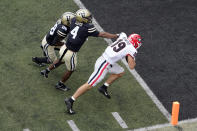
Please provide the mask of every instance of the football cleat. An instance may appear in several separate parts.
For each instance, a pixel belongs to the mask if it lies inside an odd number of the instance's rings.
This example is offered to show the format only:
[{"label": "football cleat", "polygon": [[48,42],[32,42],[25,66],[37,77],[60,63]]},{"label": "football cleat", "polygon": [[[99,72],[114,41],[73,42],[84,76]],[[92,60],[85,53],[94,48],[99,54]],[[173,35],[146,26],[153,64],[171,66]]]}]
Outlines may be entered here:
[{"label": "football cleat", "polygon": [[109,99],[111,98],[111,97],[107,91],[107,88],[103,87],[104,85],[98,88],[98,90],[99,92],[103,94],[103,95]]},{"label": "football cleat", "polygon": [[76,13],[76,17],[77,21],[81,22],[82,23],[91,23],[92,21],[92,16],[90,12],[86,9],[79,9]]},{"label": "football cleat", "polygon": [[45,70],[43,70],[40,72],[41,74],[42,75],[46,78],[48,78],[48,74],[50,71],[49,72],[46,68]]},{"label": "football cleat", "polygon": [[69,101],[70,100],[66,98],[65,101],[65,102],[67,109],[68,114],[72,114],[70,115],[75,114],[75,111],[72,109],[73,103]]},{"label": "football cleat", "polygon": [[60,82],[58,82],[55,86],[55,88],[63,91],[67,91],[71,89],[67,87],[67,86]]},{"label": "football cleat", "polygon": [[61,17],[61,23],[67,26],[71,26],[70,25],[72,18],[76,17],[75,16],[75,14],[71,12],[65,12]]},{"label": "football cleat", "polygon": [[45,66],[44,65],[44,64],[37,60],[39,59],[36,57],[32,57],[32,61],[41,67]]},{"label": "football cleat", "polygon": [[138,34],[132,33],[134,34],[131,34],[128,38],[129,41],[132,45],[133,43],[133,46],[137,49],[142,45],[141,40],[141,36]]}]

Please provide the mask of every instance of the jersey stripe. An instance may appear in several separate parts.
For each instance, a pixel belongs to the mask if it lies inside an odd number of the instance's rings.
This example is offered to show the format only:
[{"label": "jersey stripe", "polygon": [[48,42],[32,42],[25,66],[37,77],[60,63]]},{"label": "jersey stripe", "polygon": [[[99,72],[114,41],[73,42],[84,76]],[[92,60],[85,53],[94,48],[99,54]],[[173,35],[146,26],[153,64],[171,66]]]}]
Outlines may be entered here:
[{"label": "jersey stripe", "polygon": [[59,35],[63,37],[67,36],[66,35],[66,34],[58,30],[57,32],[58,34]]},{"label": "jersey stripe", "polygon": [[95,82],[99,79],[105,69],[109,64],[110,63],[106,63],[104,67],[102,69],[99,75],[93,82],[91,85],[92,86],[93,86]]},{"label": "jersey stripe", "polygon": [[74,52],[70,60],[71,71],[73,71],[75,67],[74,59],[75,55],[75,54]]},{"label": "jersey stripe", "polygon": [[97,28],[94,27],[89,29],[87,30],[95,30]]},{"label": "jersey stripe", "polygon": [[88,33],[91,33],[96,31],[96,29],[94,30],[88,31]]}]

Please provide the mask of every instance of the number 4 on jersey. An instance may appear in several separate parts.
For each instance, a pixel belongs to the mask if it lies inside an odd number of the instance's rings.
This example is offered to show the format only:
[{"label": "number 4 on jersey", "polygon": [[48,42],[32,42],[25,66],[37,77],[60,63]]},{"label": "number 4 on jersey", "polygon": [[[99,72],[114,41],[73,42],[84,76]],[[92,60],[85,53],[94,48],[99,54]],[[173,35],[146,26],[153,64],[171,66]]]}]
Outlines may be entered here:
[{"label": "number 4 on jersey", "polygon": [[74,36],[71,38],[75,39],[77,35],[79,28],[79,26],[76,26],[70,33]]}]

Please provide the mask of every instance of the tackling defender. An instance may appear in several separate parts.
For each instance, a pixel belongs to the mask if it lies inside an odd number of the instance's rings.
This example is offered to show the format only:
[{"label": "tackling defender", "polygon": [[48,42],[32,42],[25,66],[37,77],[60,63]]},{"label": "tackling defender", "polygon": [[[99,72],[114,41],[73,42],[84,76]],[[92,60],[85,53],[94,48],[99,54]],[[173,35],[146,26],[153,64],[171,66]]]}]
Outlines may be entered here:
[{"label": "tackling defender", "polygon": [[65,12],[61,17],[50,30],[47,35],[43,38],[42,42],[41,47],[43,51],[44,57],[34,57],[33,56],[32,61],[41,66],[43,66],[43,63],[48,64],[53,63],[53,61],[57,60],[57,55],[56,57],[55,49],[59,50],[59,48],[65,43],[63,42],[70,30],[70,27],[71,19],[75,17],[74,13],[70,12]]},{"label": "tackling defender", "polygon": [[100,87],[98,88],[99,92],[103,94],[106,97],[110,99],[111,98],[107,91],[107,87],[111,84],[117,79],[121,77],[124,73],[124,69],[119,65],[116,62],[124,58],[126,58],[127,61],[130,69],[134,69],[135,65],[136,65],[135,61],[135,57],[137,53],[137,49],[141,46],[141,36],[137,34],[131,34],[127,39],[127,35],[125,33],[121,33],[119,37],[112,45],[108,46],[104,52],[97,60],[95,64],[94,71],[89,78],[87,82],[77,89],[73,96],[68,99],[66,97],[65,102],[65,103],[67,107],[67,112],[70,114],[75,114],[75,112],[72,108],[73,104],[76,99],[94,86],[98,83],[105,77],[108,72],[111,73],[111,74],[104,84]]},{"label": "tackling defender", "polygon": [[60,81],[56,84],[55,88],[58,89],[65,91],[69,90],[69,89],[64,83],[69,78],[76,68],[77,62],[77,53],[85,42],[88,37],[90,36],[97,37],[112,38],[116,38],[119,36],[116,34],[112,34],[105,32],[98,32],[97,30],[92,23],[92,16],[90,12],[86,9],[79,9],[76,13],[76,18],[73,18],[71,22],[70,29],[70,31],[68,35],[68,38],[65,44],[61,47],[60,52],[59,52],[61,57],[57,60],[52,63],[49,67],[44,70],[41,71],[41,74],[45,77],[47,78],[50,71],[58,67],[58,66],[63,63],[60,61],[64,61],[67,67],[67,70]]}]

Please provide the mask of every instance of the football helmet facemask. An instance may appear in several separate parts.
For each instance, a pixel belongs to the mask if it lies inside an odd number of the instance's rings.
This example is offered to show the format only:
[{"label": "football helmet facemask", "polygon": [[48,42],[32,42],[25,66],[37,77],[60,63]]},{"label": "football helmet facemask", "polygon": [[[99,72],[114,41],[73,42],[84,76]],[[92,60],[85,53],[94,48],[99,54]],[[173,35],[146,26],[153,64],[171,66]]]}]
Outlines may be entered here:
[{"label": "football helmet facemask", "polygon": [[75,14],[71,12],[66,12],[62,14],[61,19],[61,23],[67,26],[70,26],[71,20],[71,19],[75,17]]},{"label": "football helmet facemask", "polygon": [[82,23],[91,23],[92,21],[92,14],[86,9],[79,9],[76,13],[76,17],[77,21],[81,22]]},{"label": "football helmet facemask", "polygon": [[128,39],[131,44],[133,44],[133,46],[137,49],[142,45],[141,40],[141,36],[138,34],[132,33],[134,34],[129,35]]}]

